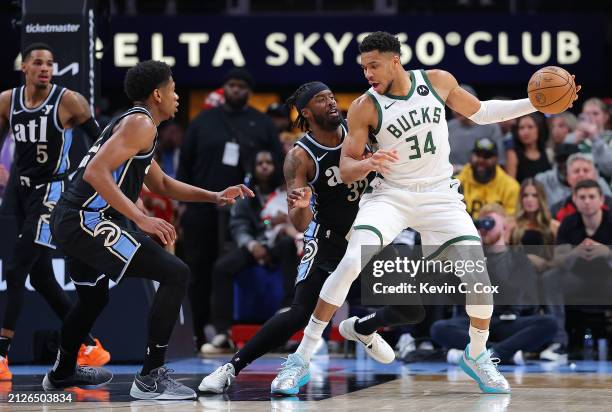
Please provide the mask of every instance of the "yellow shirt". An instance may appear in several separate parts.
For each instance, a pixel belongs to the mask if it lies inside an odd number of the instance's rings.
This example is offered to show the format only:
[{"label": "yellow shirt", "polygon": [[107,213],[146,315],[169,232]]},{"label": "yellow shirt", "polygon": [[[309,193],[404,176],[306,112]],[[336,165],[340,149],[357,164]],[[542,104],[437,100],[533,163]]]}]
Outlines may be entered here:
[{"label": "yellow shirt", "polygon": [[516,180],[510,176],[506,174],[500,166],[496,166],[496,171],[494,179],[485,184],[481,184],[474,179],[471,165],[467,164],[461,171],[458,177],[460,179],[463,189],[464,201],[466,204],[468,213],[474,218],[476,218],[481,207],[489,203],[498,203],[503,206],[505,210],[510,216],[514,215],[517,202],[520,190],[520,186]]}]

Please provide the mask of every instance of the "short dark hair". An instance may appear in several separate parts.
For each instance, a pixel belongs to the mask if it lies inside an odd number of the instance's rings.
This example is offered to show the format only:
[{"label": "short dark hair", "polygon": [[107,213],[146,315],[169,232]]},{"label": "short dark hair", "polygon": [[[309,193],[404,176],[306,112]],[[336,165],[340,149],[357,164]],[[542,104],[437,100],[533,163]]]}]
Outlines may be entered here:
[{"label": "short dark hair", "polygon": [[254,88],[254,81],[253,77],[249,71],[243,68],[234,68],[229,71],[224,77],[223,84],[224,85],[230,80],[234,79],[236,80],[240,80],[244,81],[251,90]]},{"label": "short dark hair", "polygon": [[141,101],[146,99],[155,89],[160,87],[170,80],[172,74],[171,69],[166,63],[159,61],[149,60],[140,62],[135,66],[129,69],[125,75],[124,84],[124,90],[126,94],[131,101]]},{"label": "short dark hair", "polygon": [[26,61],[30,56],[32,51],[37,50],[45,50],[49,51],[53,55],[54,53],[52,48],[48,44],[41,42],[37,42],[27,45],[22,51],[22,61]]},{"label": "short dark hair", "polygon": [[381,31],[377,31],[366,36],[359,46],[359,52],[362,53],[373,51],[386,52],[391,52],[398,55],[401,55],[401,46],[398,39],[390,33]]},{"label": "short dark hair", "polygon": [[579,182],[575,185],[573,192],[575,194],[577,194],[579,190],[583,189],[596,188],[600,196],[604,194],[603,193],[602,189],[596,180],[587,179]]}]

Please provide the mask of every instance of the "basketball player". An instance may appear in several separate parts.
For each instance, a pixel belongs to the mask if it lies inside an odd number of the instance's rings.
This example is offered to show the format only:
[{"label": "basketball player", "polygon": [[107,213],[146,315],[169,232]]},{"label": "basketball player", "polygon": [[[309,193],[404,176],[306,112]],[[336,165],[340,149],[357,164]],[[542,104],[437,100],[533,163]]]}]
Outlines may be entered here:
[{"label": "basketball player", "polygon": [[[294,300],[289,310],[276,315],[266,322],[257,334],[225,364],[203,379],[198,389],[204,392],[221,393],[229,387],[237,374],[251,362],[283,344],[294,334],[306,326],[324,282],[340,261],[346,249],[346,238],[358,210],[358,202],[373,176],[365,176],[347,185],[340,180],[339,171],[340,151],[347,131],[333,93],[326,85],[320,82],[311,82],[300,86],[287,101],[287,105],[297,108],[298,116],[295,126],[307,131],[287,155],[284,166],[285,179],[287,183],[289,215],[294,226],[299,230],[304,231],[305,253],[298,267]],[[425,315],[421,306],[382,308],[378,317],[386,319],[385,326],[418,322]],[[379,357],[380,362],[389,363],[394,359],[394,350],[373,330],[363,338]],[[288,389],[278,385],[282,380],[277,379],[272,384],[271,392],[289,394]]]},{"label": "basketball player", "polygon": [[[62,196],[51,216],[51,230],[58,245],[67,256],[67,267],[78,293],[78,301],[64,320],[57,360],[52,370],[47,373],[42,384],[46,391],[74,386],[100,385],[111,380],[113,374],[101,368],[75,367],[79,342],[91,327],[107,303],[109,279],[118,282],[124,277],[139,277],[158,281],[159,285],[151,307],[148,322],[148,339],[143,368],[135,377],[130,394],[137,399],[190,399],[195,397],[195,392],[171,378],[164,362],[167,345],[184,297],[189,276],[189,269],[179,258],[169,253],[149,236],[158,237],[164,245],[174,244],[176,236],[174,227],[164,220],[146,215],[135,204],[144,182],[151,191],[180,201],[210,202],[222,205],[234,202],[237,196],[254,195],[245,185],[232,186],[219,193],[205,190],[179,182],[165,175],[153,159],[157,140],[157,127],[162,121],[172,118],[177,110],[178,100],[169,66],[159,61],[144,61],[129,69],[125,78],[125,91],[135,107],[112,120],[81,162],[72,184]],[[126,218],[132,221],[140,230],[130,231],[126,225]]]},{"label": "basketball player", "polygon": [[[448,248],[454,244],[471,245],[467,258],[473,261],[484,258],[478,233],[457,190],[459,182],[451,180],[452,166],[449,162],[448,128],[445,119],[445,105],[480,124],[494,123],[534,112],[534,108],[528,99],[509,101],[481,101],[461,88],[450,73],[439,70],[405,72],[400,62],[400,42],[387,32],[375,32],[366,37],[359,47],[364,75],[372,87],[352,103],[348,115],[350,133],[343,144],[340,165],[342,182],[359,181],[372,171],[377,172],[372,193],[363,195],[345,256],[323,285],[316,308],[304,332],[304,337],[294,355],[290,357],[276,379],[284,380],[279,384],[296,392],[308,381],[308,365],[313,348],[335,311],[344,301],[351,284],[357,277],[362,266],[371,256],[361,257],[361,246],[376,245],[383,247],[393,240],[406,226],[421,232],[425,256],[454,259],[467,249]],[[484,393],[510,393],[509,384],[499,372],[486,347],[490,319],[493,309],[491,296],[484,294],[468,294],[466,311],[470,317],[470,342],[465,350],[460,364],[464,371],[477,382]],[[371,157],[363,160],[362,155],[370,131],[375,136],[380,149]],[[461,279],[471,283],[478,281],[488,285],[488,273],[470,273]],[[355,317],[342,322],[340,329],[345,337],[358,327]],[[443,245],[434,250],[431,245]]]},{"label": "basketball player", "polygon": [[[51,249],[56,249],[49,228],[49,215],[68,181],[69,163],[68,156],[72,140],[73,127],[79,126],[93,142],[99,136],[100,130],[84,97],[78,93],[51,83],[53,68],[53,53],[48,45],[34,42],[22,51],[22,71],[25,77],[25,85],[0,93],[0,134],[9,125],[15,139],[16,151],[16,171],[19,175],[15,213],[19,235],[16,240],[13,254],[6,267],[7,295],[6,309],[0,333],[0,380],[10,380],[12,375],[8,367],[7,355],[23,305],[25,280],[29,273],[32,285],[45,299],[60,319],[64,319],[73,304],[56,280],[52,267]],[[101,366],[110,360],[110,354],[103,349],[98,340],[86,335],[80,351],[79,363]]]}]

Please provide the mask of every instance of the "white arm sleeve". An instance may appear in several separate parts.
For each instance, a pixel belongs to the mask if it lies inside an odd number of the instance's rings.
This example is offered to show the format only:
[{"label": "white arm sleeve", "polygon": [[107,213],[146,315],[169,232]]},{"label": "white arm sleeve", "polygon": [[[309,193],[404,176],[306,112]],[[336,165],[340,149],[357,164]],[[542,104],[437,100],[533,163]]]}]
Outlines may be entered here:
[{"label": "white arm sleeve", "polygon": [[525,99],[515,100],[495,100],[481,101],[480,109],[468,118],[478,124],[486,124],[495,123],[519,117],[536,111],[535,107],[531,104],[530,99],[526,98]]}]

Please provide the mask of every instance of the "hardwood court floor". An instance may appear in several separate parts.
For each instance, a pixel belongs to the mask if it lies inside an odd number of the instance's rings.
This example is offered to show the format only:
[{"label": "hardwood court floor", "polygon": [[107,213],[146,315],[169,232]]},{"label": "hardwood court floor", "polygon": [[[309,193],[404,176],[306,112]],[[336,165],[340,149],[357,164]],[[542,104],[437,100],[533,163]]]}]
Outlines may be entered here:
[{"label": "hardwood court floor", "polygon": [[[313,363],[312,379],[299,396],[288,398],[270,397],[269,385],[280,363],[280,357],[266,357],[256,362],[243,372],[226,395],[200,395],[196,401],[134,401],[129,396],[129,389],[137,366],[110,366],[115,376],[112,382],[104,387],[93,390],[80,390],[74,393],[75,402],[68,404],[6,404],[6,395],[10,392],[39,391],[43,373],[49,367],[31,366],[13,366],[14,379],[12,383],[0,383],[0,410],[97,410],[116,409],[124,411],[189,411],[200,410],[257,412],[262,411],[459,411],[464,412],[527,411],[612,411],[612,362],[579,362],[565,366],[558,366],[536,363],[520,367],[501,367],[513,389],[512,395],[485,395],[480,393],[475,383],[456,367],[441,363],[404,364],[397,362],[390,365],[382,365],[370,360],[338,359]],[[182,383],[195,388],[205,373],[212,371],[226,359],[203,360],[194,358],[170,363]]]}]

